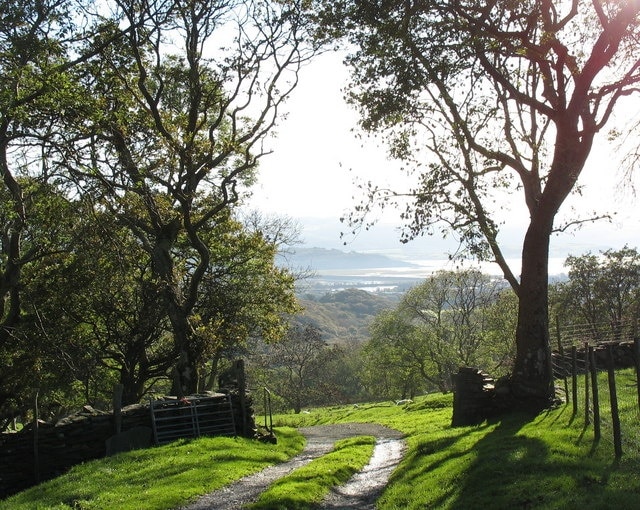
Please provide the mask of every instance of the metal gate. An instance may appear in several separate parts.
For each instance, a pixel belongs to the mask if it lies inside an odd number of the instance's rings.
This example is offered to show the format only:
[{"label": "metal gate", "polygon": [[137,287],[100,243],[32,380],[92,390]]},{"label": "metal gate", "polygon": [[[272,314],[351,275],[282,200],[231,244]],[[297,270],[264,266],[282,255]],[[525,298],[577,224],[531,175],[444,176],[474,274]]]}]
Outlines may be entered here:
[{"label": "metal gate", "polygon": [[165,444],[181,438],[192,438],[207,435],[215,435],[236,436],[236,431],[234,415],[231,399],[228,394],[215,397],[190,397],[186,399],[151,401],[150,406],[155,444]]}]

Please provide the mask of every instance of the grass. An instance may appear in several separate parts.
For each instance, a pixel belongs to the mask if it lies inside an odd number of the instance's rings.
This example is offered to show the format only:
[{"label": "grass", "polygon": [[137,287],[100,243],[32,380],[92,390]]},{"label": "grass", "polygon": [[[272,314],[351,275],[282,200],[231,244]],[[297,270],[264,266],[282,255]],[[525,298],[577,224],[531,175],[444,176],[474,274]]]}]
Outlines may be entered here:
[{"label": "grass", "polygon": [[169,445],[125,453],[75,466],[66,474],[20,493],[0,502],[0,510],[38,510],[53,509],[96,510],[100,509],[137,510],[155,510],[175,508],[244,476],[285,460],[300,451],[304,445],[304,438],[291,428],[278,428],[278,445],[273,445],[247,439],[218,437],[176,442]]},{"label": "grass", "polygon": [[375,438],[370,436],[359,436],[353,438],[345,439],[337,442],[332,452],[317,459],[275,482],[269,489],[262,494],[257,502],[247,507],[252,510],[304,510],[314,508],[328,493],[331,487],[342,485],[348,481],[350,477],[362,469],[369,462],[375,443]]},{"label": "grass", "polygon": [[[316,409],[307,414],[274,416],[279,441],[276,446],[243,439],[213,438],[186,442],[124,454],[78,466],[65,475],[1,502],[0,509],[95,509],[106,508],[163,510],[173,508],[266,465],[282,461],[302,448],[302,438],[291,428],[325,423],[376,422],[398,429],[405,434],[408,450],[378,503],[378,509],[575,509],[640,508],[640,443],[638,431],[639,417],[635,373],[626,369],[616,374],[622,425],[623,456],[615,459],[605,373],[599,378],[602,424],[602,439],[594,441],[592,425],[584,426],[584,402],[574,416],[571,403],[535,416],[515,414],[473,427],[450,428],[452,399],[450,395],[432,395],[402,407],[386,403]],[[365,464],[372,439],[355,438],[339,444],[335,451],[277,482],[253,508],[306,508],[331,486],[342,482],[351,470]],[[301,493],[318,493],[307,500],[296,499]]]},{"label": "grass", "polygon": [[571,405],[565,405],[536,416],[512,415],[473,427],[450,428],[452,396],[432,396],[401,408],[390,404],[364,405],[357,409],[347,407],[317,410],[303,416],[281,415],[274,418],[277,423],[293,426],[355,421],[374,421],[400,430],[406,434],[408,451],[378,503],[378,509],[420,508],[455,509],[605,509],[609,508],[630,509],[640,508],[640,449],[637,430],[639,421],[635,374],[629,370],[618,372],[616,377],[620,402],[624,455],[617,461],[614,453],[605,373],[600,376],[602,439],[594,442],[592,428],[584,426],[583,411],[574,416]]}]

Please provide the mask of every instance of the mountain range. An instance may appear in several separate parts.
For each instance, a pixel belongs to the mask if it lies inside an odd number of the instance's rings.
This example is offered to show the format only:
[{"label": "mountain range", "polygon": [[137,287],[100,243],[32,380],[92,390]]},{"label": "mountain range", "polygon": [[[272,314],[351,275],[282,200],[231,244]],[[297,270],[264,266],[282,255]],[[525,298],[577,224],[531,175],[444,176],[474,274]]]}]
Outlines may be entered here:
[{"label": "mountain range", "polygon": [[418,265],[378,253],[364,253],[353,251],[346,252],[336,249],[331,249],[315,247],[311,248],[297,248],[293,251],[280,255],[279,264],[295,268],[307,268],[313,271],[361,269],[404,268],[418,268]]}]

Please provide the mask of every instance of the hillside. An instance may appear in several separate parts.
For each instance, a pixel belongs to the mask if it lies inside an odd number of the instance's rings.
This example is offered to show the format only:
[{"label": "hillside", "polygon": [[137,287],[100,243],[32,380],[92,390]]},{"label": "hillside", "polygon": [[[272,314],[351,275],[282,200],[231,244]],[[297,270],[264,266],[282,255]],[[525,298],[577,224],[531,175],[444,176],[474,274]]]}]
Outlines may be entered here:
[{"label": "hillside", "polygon": [[[624,454],[620,459],[614,456],[611,421],[603,420],[600,439],[595,439],[593,426],[584,424],[582,407],[577,415],[571,413],[571,404],[560,405],[536,416],[517,413],[494,418],[479,425],[467,427],[451,427],[453,396],[433,394],[404,405],[382,402],[312,409],[307,413],[274,415],[277,440],[276,444],[240,438],[206,437],[121,454],[77,465],[69,473],[0,502],[1,510],[63,509],[80,508],[134,510],[163,510],[182,507],[217,489],[234,487],[231,483],[275,463],[281,463],[301,451],[304,443],[302,436],[291,427],[308,427],[327,424],[332,432],[335,424],[380,424],[400,432],[406,440],[407,449],[375,507],[381,509],[531,509],[539,510],[624,509],[640,508],[640,480],[637,476],[640,454],[637,438],[637,378],[634,370],[617,371]],[[342,443],[302,468],[286,471],[290,475],[272,484],[268,504],[255,504],[251,508],[317,508],[324,496],[343,483],[331,475],[335,472],[343,472],[353,466],[353,452],[359,445]],[[602,416],[610,414],[606,385],[607,374],[601,373]],[[577,382],[579,394],[585,391],[580,377]],[[364,508],[356,505],[345,505],[340,508]],[[225,498],[230,499],[237,495],[228,491]],[[105,473],[110,483],[105,487]]]},{"label": "hillside", "polygon": [[299,300],[305,310],[301,317],[301,322],[312,324],[321,330],[326,341],[330,343],[348,340],[362,341],[368,338],[368,327],[374,316],[382,310],[393,307],[395,303],[390,299],[380,295],[357,289],[349,289],[343,291],[328,293],[321,297],[314,299],[308,296]]}]

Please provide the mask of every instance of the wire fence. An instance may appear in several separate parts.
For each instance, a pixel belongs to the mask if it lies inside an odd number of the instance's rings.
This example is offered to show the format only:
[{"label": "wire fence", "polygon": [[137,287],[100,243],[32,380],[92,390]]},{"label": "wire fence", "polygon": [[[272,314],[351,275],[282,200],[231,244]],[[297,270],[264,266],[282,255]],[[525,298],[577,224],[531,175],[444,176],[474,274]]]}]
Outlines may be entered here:
[{"label": "wire fence", "polygon": [[574,419],[584,419],[585,428],[592,427],[595,441],[612,441],[616,458],[620,458],[626,447],[637,449],[640,445],[637,429],[640,419],[640,345],[636,324],[619,325],[625,327],[610,328],[608,333],[604,334],[605,328],[585,326],[557,329],[557,349],[553,354],[553,371],[557,382],[556,391],[572,408]]},{"label": "wire fence", "polygon": [[555,329],[556,344],[560,350],[564,349],[567,350],[574,346],[582,346],[586,343],[593,346],[605,345],[611,343],[633,343],[635,339],[639,337],[640,329],[640,318],[629,320],[623,320],[592,322],[588,324],[565,324],[561,325],[558,318],[556,318]]}]

